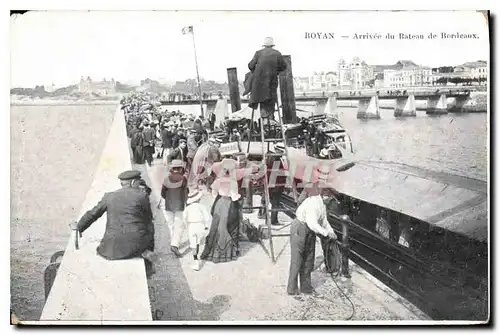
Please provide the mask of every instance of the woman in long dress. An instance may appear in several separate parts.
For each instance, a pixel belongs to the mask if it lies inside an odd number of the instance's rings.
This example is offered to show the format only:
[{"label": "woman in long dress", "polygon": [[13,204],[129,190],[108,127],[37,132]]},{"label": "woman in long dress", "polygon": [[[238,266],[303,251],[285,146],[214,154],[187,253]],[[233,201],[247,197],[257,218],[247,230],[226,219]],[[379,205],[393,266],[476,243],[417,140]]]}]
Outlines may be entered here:
[{"label": "woman in long dress", "polygon": [[241,219],[241,205],[239,201],[241,197],[238,191],[238,180],[242,180],[244,173],[244,169],[237,169],[237,162],[232,159],[225,159],[220,162],[213,164],[212,169],[218,176],[212,185],[212,193],[216,198],[211,209],[212,221],[210,229],[206,239],[205,246],[200,258],[203,260],[211,261],[215,263],[226,262],[236,259],[239,255],[239,231]]}]

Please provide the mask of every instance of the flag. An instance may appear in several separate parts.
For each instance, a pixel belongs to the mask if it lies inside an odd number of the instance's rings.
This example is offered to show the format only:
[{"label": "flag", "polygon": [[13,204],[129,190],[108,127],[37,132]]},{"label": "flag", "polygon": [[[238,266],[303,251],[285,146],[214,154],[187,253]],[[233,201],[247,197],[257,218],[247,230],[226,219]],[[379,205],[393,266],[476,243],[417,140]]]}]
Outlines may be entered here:
[{"label": "flag", "polygon": [[188,27],[184,27],[182,30],[182,33],[183,35],[188,34],[192,34],[193,32],[193,26],[186,26]]}]

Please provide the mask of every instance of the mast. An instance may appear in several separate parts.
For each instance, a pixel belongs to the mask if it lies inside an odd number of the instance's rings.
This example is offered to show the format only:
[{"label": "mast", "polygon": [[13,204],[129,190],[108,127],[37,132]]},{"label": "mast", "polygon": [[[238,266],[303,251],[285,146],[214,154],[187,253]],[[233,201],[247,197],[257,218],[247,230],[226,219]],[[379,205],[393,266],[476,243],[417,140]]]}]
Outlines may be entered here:
[{"label": "mast", "polygon": [[194,51],[195,61],[197,77],[198,87],[199,95],[199,99],[201,112],[201,116],[205,117],[204,116],[203,106],[202,95],[201,86],[199,74],[197,58],[196,48],[195,44],[194,31],[193,27],[191,27],[192,32],[192,36]]}]

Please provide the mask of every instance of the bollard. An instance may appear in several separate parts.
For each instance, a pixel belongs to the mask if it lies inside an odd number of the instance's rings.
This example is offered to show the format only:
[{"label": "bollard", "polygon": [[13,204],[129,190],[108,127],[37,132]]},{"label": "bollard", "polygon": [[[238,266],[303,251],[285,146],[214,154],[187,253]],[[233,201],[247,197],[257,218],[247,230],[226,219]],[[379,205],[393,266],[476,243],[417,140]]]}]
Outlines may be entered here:
[{"label": "bollard", "polygon": [[48,297],[51,289],[55,280],[56,275],[61,263],[59,258],[63,257],[64,255],[64,251],[57,251],[57,252],[53,254],[50,260],[50,263],[46,268],[44,272],[44,283],[45,299],[46,301]]},{"label": "bollard", "polygon": [[348,278],[352,277],[351,276],[349,272],[349,256],[350,248],[349,250],[348,231],[348,223],[350,220],[349,216],[345,215],[341,215],[342,233],[342,260],[341,273],[344,277]]}]

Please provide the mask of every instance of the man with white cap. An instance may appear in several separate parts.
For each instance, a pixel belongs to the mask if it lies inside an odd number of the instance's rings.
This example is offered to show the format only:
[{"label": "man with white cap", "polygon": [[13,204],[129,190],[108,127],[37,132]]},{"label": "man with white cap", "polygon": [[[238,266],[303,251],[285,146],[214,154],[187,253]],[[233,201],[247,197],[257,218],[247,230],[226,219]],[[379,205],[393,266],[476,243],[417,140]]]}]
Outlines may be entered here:
[{"label": "man with white cap", "polygon": [[251,84],[250,83],[251,91],[249,107],[255,109],[260,103],[261,117],[266,118],[268,117],[274,119],[275,108],[277,101],[278,73],[287,69],[287,65],[281,53],[277,50],[273,49],[274,43],[273,38],[266,36],[263,46],[264,48],[255,52],[253,59],[249,62],[248,67],[252,73]]},{"label": "man with white cap", "polygon": [[211,223],[212,218],[209,211],[204,205],[200,204],[200,200],[204,195],[202,191],[196,188],[190,191],[187,198],[186,205],[187,205],[183,213],[183,219],[184,225],[188,227],[189,239],[190,247],[192,251],[194,260],[193,269],[197,271],[200,270],[200,261],[198,257],[200,246],[206,236]]}]

